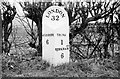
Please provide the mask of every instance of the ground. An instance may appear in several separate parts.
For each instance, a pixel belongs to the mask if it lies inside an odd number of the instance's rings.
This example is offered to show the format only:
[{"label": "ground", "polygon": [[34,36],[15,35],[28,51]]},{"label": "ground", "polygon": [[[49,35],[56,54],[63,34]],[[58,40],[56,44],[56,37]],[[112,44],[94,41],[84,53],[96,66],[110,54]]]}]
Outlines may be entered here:
[{"label": "ground", "polygon": [[22,77],[118,77],[119,73],[119,68],[120,68],[117,61],[116,61],[112,59],[96,60],[94,58],[92,59],[85,59],[80,62],[81,61],[77,62],[73,62],[67,63],[59,66],[53,67],[55,66],[50,66],[48,62],[41,60],[41,58],[40,57],[36,57],[36,58],[28,60],[28,59],[25,60],[18,63],[15,63],[15,62],[9,66],[6,66],[6,68],[4,70],[3,76],[7,76]]}]

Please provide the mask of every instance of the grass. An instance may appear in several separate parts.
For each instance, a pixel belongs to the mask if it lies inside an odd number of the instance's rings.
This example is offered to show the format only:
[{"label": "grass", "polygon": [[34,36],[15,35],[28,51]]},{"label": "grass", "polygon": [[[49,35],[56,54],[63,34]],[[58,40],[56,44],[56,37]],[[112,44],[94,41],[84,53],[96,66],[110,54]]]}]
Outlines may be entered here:
[{"label": "grass", "polygon": [[[36,57],[34,58],[32,60],[32,58],[28,60],[23,60],[20,62],[19,63],[15,62],[12,64],[10,64],[14,66],[14,67],[10,69],[10,65],[9,67],[5,64],[3,64],[5,68],[5,66],[6,66],[6,69],[4,69],[3,75],[6,76],[24,77],[118,77],[119,73],[119,71],[117,67],[115,67],[118,62],[115,61],[111,59],[107,59],[96,61],[98,62],[94,61],[93,62],[94,58],[93,59],[83,60],[80,62],[72,62],[61,65],[54,67],[55,66],[50,66],[48,62],[41,60],[41,57]],[[7,60],[3,61],[4,62]],[[17,59],[16,61],[18,61]]]}]

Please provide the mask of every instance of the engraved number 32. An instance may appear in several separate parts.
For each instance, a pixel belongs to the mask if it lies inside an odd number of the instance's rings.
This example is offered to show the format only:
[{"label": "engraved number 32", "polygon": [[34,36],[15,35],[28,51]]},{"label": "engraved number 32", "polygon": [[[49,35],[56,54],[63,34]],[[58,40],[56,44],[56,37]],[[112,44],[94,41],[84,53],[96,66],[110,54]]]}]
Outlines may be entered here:
[{"label": "engraved number 32", "polygon": [[57,14],[56,16],[52,16],[51,19],[52,21],[56,21],[54,20],[58,21],[59,20],[59,16]]}]

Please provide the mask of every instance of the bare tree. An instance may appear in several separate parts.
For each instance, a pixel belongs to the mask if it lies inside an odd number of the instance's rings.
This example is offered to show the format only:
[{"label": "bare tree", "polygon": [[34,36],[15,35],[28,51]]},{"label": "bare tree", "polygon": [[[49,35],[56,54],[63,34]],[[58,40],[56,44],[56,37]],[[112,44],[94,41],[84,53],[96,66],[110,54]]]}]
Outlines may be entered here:
[{"label": "bare tree", "polygon": [[[80,27],[81,28],[75,28],[77,29],[73,30],[73,35],[71,36],[75,36],[81,32],[83,32],[86,27],[87,27],[89,22],[93,21],[97,21],[98,20],[106,17],[110,15],[109,14],[113,13],[120,5],[120,4],[119,0],[118,2],[114,2],[113,4],[110,4],[110,2],[107,3],[107,2],[102,3],[104,2],[96,2],[98,3],[92,2],[92,5],[91,2],[89,2],[85,3],[89,5],[86,6],[82,4],[84,3],[81,3],[81,5],[78,9],[78,7],[75,8],[75,13],[77,13],[79,14],[82,20]],[[89,15],[90,12],[91,17],[87,16]],[[72,17],[72,15],[68,15],[71,17]],[[76,19],[75,17],[74,20]],[[69,10],[71,10],[70,8]],[[73,14],[75,15],[77,14]],[[111,5],[113,6],[110,6]]]},{"label": "bare tree", "polygon": [[[86,37],[85,31],[84,29],[88,27],[89,22],[96,21],[96,22],[101,19],[104,19],[104,23],[107,27],[107,31],[103,33],[105,33],[105,34],[104,51],[105,49],[104,53],[105,51],[104,55],[105,53],[105,57],[109,54],[108,51],[108,46],[110,43],[112,38],[110,32],[112,29],[109,29],[110,27],[113,28],[111,24],[112,24],[112,18],[110,17],[113,17],[113,15],[116,9],[119,8],[120,4],[119,0],[118,2],[113,2],[111,5],[111,2],[106,3],[108,2],[86,2],[86,6],[85,4],[84,6],[82,1],[81,6],[79,5],[81,7],[76,7],[72,9],[67,9],[69,10],[71,10],[67,12],[71,12],[70,11],[74,9],[75,13],[74,15],[69,15],[70,17],[74,17],[75,14],[75,18],[72,18],[73,22],[74,21],[76,20],[76,16],[77,12],[79,16],[80,14],[80,17],[77,16],[79,18],[81,18],[81,22],[82,21],[80,25],[80,27],[76,27],[72,29],[71,30],[70,36],[70,40],[74,38],[77,34],[82,34],[89,43],[90,44],[92,43],[90,39],[90,37],[89,39],[87,35]],[[100,38],[97,42],[97,43],[94,48],[90,55],[90,57],[91,57],[98,47],[100,42]],[[107,23],[107,19],[110,18],[109,20]],[[89,16],[90,14],[91,16],[91,17]],[[72,21],[70,22],[71,24],[72,22]]]},{"label": "bare tree", "polygon": [[14,5],[12,8],[8,2],[2,2],[3,18],[2,22],[2,26],[3,30],[2,28],[3,36],[3,50],[5,53],[9,53],[10,52],[10,48],[12,43],[9,41],[9,37],[12,31],[12,26],[13,28],[12,21],[14,18],[16,14],[16,9]]},{"label": "bare tree", "polygon": [[31,46],[33,48],[37,49],[38,53],[36,54],[42,56],[42,17],[43,13],[46,9],[48,7],[52,5],[52,3],[51,2],[43,3],[44,2],[35,3],[35,2],[31,4],[29,2],[25,2],[22,4],[21,2],[20,4],[23,9],[23,11],[27,11],[27,13],[23,12],[25,13],[25,17],[26,17],[32,20],[32,23],[34,21],[36,23],[38,35],[38,45],[36,45],[36,40],[37,42],[35,34],[33,33],[35,32],[30,31],[32,32],[28,34],[32,37],[31,41],[32,40],[29,44],[29,46]]}]

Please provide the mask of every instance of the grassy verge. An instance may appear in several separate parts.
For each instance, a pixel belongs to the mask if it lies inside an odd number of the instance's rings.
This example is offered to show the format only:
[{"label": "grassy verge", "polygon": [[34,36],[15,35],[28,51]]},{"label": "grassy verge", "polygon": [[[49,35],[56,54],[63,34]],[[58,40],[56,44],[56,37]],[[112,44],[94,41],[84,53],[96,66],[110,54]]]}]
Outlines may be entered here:
[{"label": "grassy verge", "polygon": [[3,57],[2,66],[3,76],[14,76],[31,77],[48,77],[46,76],[51,77],[118,77],[119,73],[119,68],[120,70],[119,63],[119,62],[115,60],[111,59],[109,59],[97,60],[93,58],[94,59],[85,59],[79,62],[72,62],[58,66],[54,67],[49,65],[49,63],[45,61],[42,60],[41,57],[34,57],[28,58],[22,57],[21,59],[16,57],[17,58],[10,57],[11,56],[7,57]]}]

